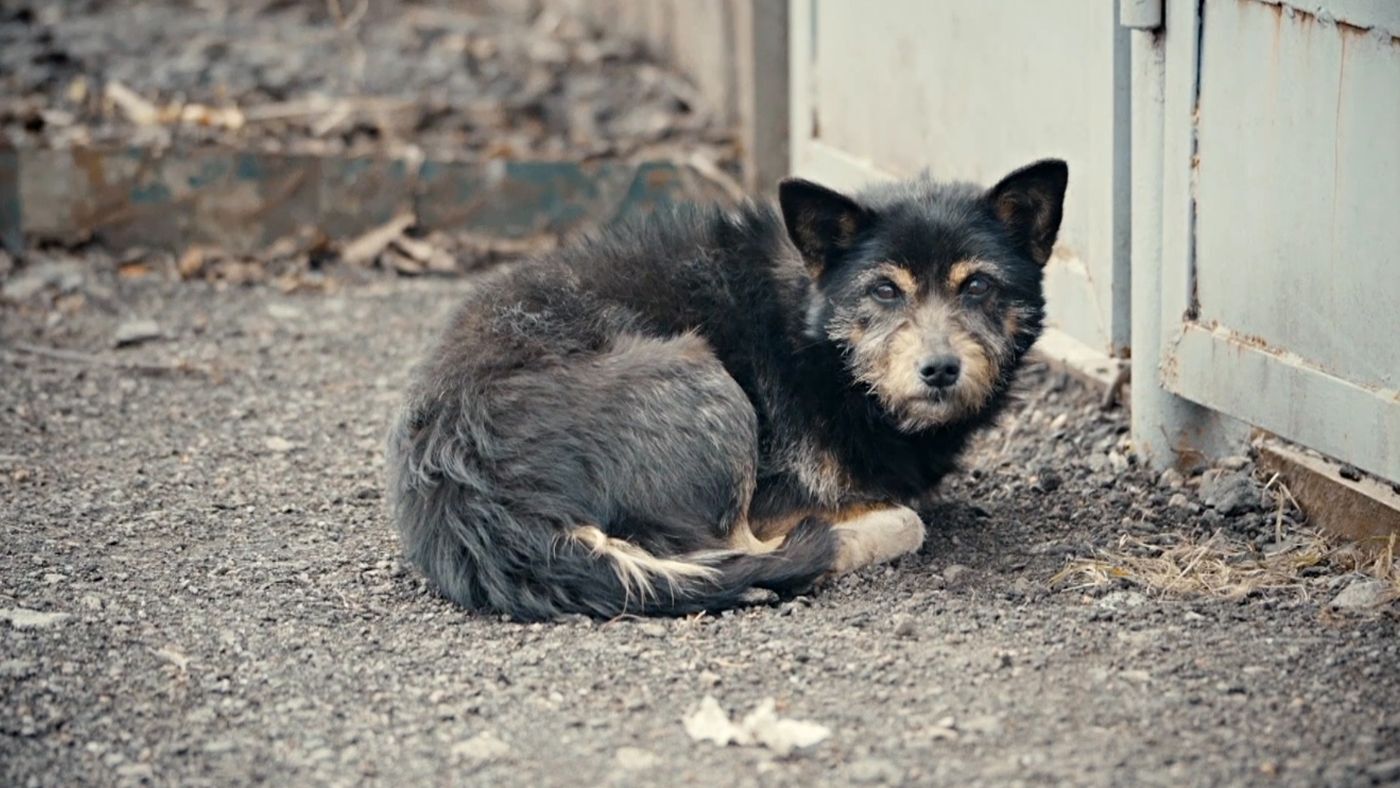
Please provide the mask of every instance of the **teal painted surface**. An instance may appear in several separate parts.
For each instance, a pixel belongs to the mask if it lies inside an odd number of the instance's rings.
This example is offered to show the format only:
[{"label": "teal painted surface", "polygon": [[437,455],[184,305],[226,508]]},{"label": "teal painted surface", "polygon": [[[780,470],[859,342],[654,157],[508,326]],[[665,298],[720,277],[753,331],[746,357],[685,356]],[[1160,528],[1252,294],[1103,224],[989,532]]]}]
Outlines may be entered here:
[{"label": "teal painted surface", "polygon": [[22,247],[22,227],[21,204],[19,196],[18,156],[15,151],[8,149],[0,149],[0,246],[13,253],[17,253]]},{"label": "teal painted surface", "polygon": [[549,161],[412,161],[388,158],[313,157],[214,149],[156,152],[135,148],[97,150],[23,150],[0,157],[0,189],[1,229],[17,242],[21,232],[37,238],[76,239],[92,235],[119,248],[126,245],[179,248],[192,243],[214,243],[234,252],[251,252],[310,225],[333,238],[354,236],[410,210],[429,229],[462,230],[504,237],[569,233],[669,204],[722,199],[722,191],[685,166],[666,162],[640,163]]}]

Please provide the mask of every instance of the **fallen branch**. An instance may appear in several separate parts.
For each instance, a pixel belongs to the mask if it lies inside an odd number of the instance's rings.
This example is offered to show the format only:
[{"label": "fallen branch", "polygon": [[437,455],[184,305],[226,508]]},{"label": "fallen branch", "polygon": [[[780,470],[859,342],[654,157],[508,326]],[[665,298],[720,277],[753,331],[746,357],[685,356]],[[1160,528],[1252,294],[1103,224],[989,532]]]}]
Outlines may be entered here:
[{"label": "fallen branch", "polygon": [[106,367],[149,374],[161,374],[203,372],[200,368],[191,365],[186,362],[179,362],[175,364],[166,364],[120,359],[76,351],[19,343],[15,343],[11,347],[20,353],[72,363]]}]

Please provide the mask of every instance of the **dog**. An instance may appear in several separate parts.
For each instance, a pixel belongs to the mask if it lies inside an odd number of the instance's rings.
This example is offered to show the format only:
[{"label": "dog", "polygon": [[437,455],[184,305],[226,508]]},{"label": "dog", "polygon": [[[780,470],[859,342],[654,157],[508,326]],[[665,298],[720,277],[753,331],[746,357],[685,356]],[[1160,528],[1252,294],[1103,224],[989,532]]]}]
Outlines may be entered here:
[{"label": "dog", "polygon": [[404,407],[389,434],[390,507],[405,554],[447,598],[463,606],[532,622],[574,613],[606,618],[627,614],[679,615],[731,607],[755,587],[792,595],[830,578],[919,550],[926,532],[914,506],[950,471],[971,437],[1002,411],[1019,364],[1043,329],[1042,273],[1058,233],[1069,169],[1062,160],[1043,160],[1017,170],[989,189],[920,177],[847,195],[799,178],[780,182],[778,206],[750,201],[733,209],[681,207],[613,227],[548,255],[489,275],[471,292],[415,375]]}]

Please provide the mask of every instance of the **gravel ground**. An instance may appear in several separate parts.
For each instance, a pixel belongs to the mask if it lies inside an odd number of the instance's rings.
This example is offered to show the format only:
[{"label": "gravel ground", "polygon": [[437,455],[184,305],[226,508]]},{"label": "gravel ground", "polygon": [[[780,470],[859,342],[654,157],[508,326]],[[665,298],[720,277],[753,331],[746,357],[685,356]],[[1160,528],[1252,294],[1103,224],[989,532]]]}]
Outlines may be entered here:
[{"label": "gravel ground", "polygon": [[[470,281],[375,278],[303,294],[87,272],[0,309],[0,784],[452,784],[958,784],[1361,785],[1400,782],[1400,637],[1394,605],[1353,612],[1328,606],[1335,594],[1369,581],[1317,564],[1293,585],[1233,599],[1159,591],[1124,580],[1091,586],[1050,580],[1073,561],[1114,549],[1127,533],[1140,541],[1221,530],[1242,543],[1297,524],[1192,480],[1159,482],[1126,462],[1125,418],[1060,373],[1030,369],[1022,403],[927,510],[930,536],[920,555],[855,576],[811,597],[690,619],[517,625],[459,610],[435,596],[400,561],[382,498],[381,438],[410,364]],[[708,694],[736,718],[771,697],[779,715],[827,726],[828,739],[784,758],[767,749],[692,741],[681,721]],[[135,318],[155,320],[157,337],[114,350],[114,337]]]}]

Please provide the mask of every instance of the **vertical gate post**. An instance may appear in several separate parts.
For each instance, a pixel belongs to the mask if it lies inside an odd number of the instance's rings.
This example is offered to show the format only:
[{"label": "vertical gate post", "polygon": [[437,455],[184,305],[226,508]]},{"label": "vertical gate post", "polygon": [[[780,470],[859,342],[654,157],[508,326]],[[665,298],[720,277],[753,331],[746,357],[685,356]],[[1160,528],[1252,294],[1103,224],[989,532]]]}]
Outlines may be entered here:
[{"label": "vertical gate post", "polygon": [[[1192,467],[1209,462],[1212,457],[1238,451],[1247,432],[1243,424],[1170,393],[1162,385],[1163,364],[1170,363],[1171,349],[1165,326],[1182,316],[1165,314],[1172,299],[1166,294],[1182,289],[1182,283],[1167,280],[1182,268],[1164,264],[1164,223],[1182,207],[1175,202],[1189,195],[1167,185],[1165,165],[1169,153],[1181,153],[1178,145],[1168,152],[1164,124],[1182,122],[1183,118],[1167,117],[1166,36],[1161,3],[1122,0],[1121,19],[1130,28],[1131,90],[1131,337],[1131,426],[1134,449],[1142,461],[1152,468]],[[1193,4],[1177,3],[1171,8],[1192,13],[1192,19],[1165,19],[1181,23],[1172,34],[1194,39],[1197,23]],[[1172,167],[1190,167],[1189,150],[1184,161],[1172,156]],[[1178,44],[1194,49],[1194,41],[1178,40]],[[1184,250],[1173,248],[1170,253],[1182,254]],[[1188,67],[1195,72],[1194,56]]]},{"label": "vertical gate post", "polygon": [[742,136],[744,177],[746,188],[772,194],[779,179],[790,172],[789,139],[789,0],[742,0],[736,4],[734,23],[739,123]]}]

